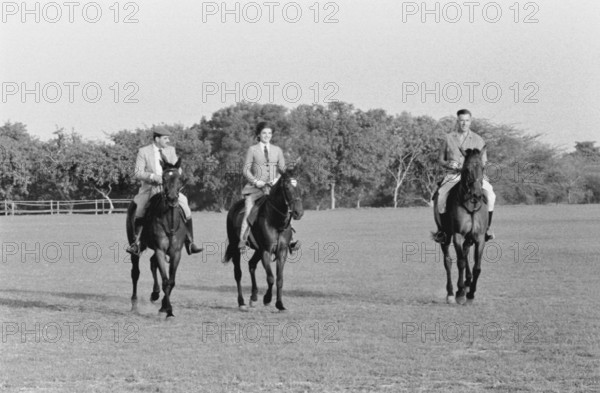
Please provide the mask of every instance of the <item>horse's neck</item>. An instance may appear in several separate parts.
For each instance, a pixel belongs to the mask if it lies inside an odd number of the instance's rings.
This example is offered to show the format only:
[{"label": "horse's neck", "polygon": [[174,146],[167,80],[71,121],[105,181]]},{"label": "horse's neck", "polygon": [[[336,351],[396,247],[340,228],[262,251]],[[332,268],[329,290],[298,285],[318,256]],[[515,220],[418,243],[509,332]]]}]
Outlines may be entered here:
[{"label": "horse's neck", "polygon": [[465,172],[461,174],[461,179],[458,192],[458,198],[459,202],[468,212],[472,213],[480,209],[481,201],[474,203],[471,201],[471,197],[472,191],[468,184],[468,174],[465,170]]},{"label": "horse's neck", "polygon": [[155,208],[153,210],[155,216],[158,217],[163,217],[169,213],[173,208],[170,208],[167,203],[166,199],[162,193],[160,193],[159,196],[155,202],[154,206],[151,207]]},{"label": "horse's neck", "polygon": [[270,219],[274,225],[278,226],[285,222],[288,212],[288,207],[285,200],[281,186],[272,189],[269,195],[270,204],[272,209],[273,214],[269,215]]}]

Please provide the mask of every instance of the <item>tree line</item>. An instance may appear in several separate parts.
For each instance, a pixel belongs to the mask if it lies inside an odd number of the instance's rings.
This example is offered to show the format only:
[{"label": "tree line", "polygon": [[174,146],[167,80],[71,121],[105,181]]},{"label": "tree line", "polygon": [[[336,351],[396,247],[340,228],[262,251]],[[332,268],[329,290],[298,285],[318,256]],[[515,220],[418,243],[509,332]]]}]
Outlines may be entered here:
[{"label": "tree line", "polygon": [[[274,127],[273,143],[281,147],[288,162],[299,162],[301,169],[299,177],[305,208],[418,206],[428,204],[443,173],[437,162],[439,147],[445,134],[455,129],[455,116],[437,120],[428,116],[414,116],[405,112],[394,116],[381,109],[363,111],[348,103],[336,102],[326,105],[302,105],[291,109],[273,104],[240,103],[219,110],[190,127],[174,124],[165,126],[173,132],[172,142],[182,160],[186,194],[193,210],[225,210],[239,198],[243,186],[242,167],[247,147],[257,142],[252,131],[259,121],[268,120]],[[140,187],[133,174],[137,150],[152,141],[152,127],[116,131],[107,135],[107,142],[85,140],[75,131],[56,130],[50,140],[42,141],[29,134],[25,124],[7,122],[0,129],[0,200],[67,200],[132,198]],[[486,171],[501,204],[600,203],[600,148],[589,141],[575,142],[575,151],[567,153],[540,141],[540,135],[530,135],[512,126],[474,118],[471,129],[483,137],[488,146],[488,163]]]}]

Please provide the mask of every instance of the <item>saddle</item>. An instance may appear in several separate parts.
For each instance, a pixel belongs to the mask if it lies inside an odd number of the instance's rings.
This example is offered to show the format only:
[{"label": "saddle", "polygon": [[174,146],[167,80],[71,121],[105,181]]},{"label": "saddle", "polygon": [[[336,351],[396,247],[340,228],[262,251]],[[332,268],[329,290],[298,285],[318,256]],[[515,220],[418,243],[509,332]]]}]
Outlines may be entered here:
[{"label": "saddle", "polygon": [[[144,225],[145,225],[150,222],[150,216],[152,211],[155,211],[159,209],[160,199],[160,195],[158,194],[152,197],[148,203],[148,206],[144,215]],[[186,218],[183,208],[179,205],[178,206],[178,210],[180,214],[181,218],[184,223],[187,221]]]},{"label": "saddle", "polygon": [[431,198],[431,201],[435,201],[437,199],[439,192],[439,188],[440,190],[443,180],[443,178],[437,182],[437,187],[434,193]]},{"label": "saddle", "polygon": [[254,226],[253,225],[256,221],[258,217],[258,213],[260,208],[267,200],[268,196],[264,195],[255,201],[255,203],[249,215],[247,220],[250,227]]}]

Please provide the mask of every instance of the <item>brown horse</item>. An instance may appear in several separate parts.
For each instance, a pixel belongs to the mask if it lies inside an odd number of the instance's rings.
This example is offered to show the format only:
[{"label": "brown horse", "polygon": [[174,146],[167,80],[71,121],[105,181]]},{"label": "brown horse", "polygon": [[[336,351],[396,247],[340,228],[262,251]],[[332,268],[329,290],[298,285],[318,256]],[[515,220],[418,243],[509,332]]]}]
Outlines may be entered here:
[{"label": "brown horse", "polygon": [[[482,161],[482,155],[486,148],[485,145],[482,150],[475,149],[461,150],[465,158],[459,183],[450,190],[447,201],[447,207],[446,211],[449,216],[450,228],[442,228],[449,235],[446,241],[441,245],[444,256],[444,265],[447,275],[447,302],[464,304],[466,300],[470,301],[474,299],[477,283],[481,270],[481,264],[485,243],[485,235],[488,224],[488,211],[487,200],[482,188],[484,172],[484,165]],[[449,246],[452,238],[456,252],[459,276],[457,285],[458,289],[455,300],[451,277],[452,260],[449,255]],[[468,257],[471,245],[475,245],[473,273],[472,275],[468,261]],[[441,225],[436,196],[434,203],[434,218],[438,227]],[[466,268],[466,282],[464,282],[464,272]]]},{"label": "brown horse", "polygon": [[[150,258],[154,284],[151,296],[151,302],[158,300],[160,293],[157,277],[157,268],[162,276],[162,287],[164,295],[160,312],[166,312],[167,317],[174,317],[170,300],[171,291],[175,286],[175,277],[187,232],[183,215],[178,203],[178,199],[182,184],[179,171],[181,158],[173,165],[160,161],[163,169],[162,178],[162,191],[151,198],[145,217],[144,228],[140,239],[141,251],[147,248],[154,250],[154,255]],[[132,306],[132,311],[137,311],[137,282],[140,274],[139,265],[139,255],[131,255],[132,266],[131,275],[133,287],[133,293],[131,298]],[[136,204],[132,201],[128,209],[127,218],[127,234],[130,245],[135,239],[134,222]],[[169,267],[167,273],[167,263]]]},{"label": "brown horse", "polygon": [[[261,260],[267,275],[268,288],[263,298],[264,305],[269,305],[272,298],[272,290],[274,279],[270,264],[274,253],[277,263],[277,295],[276,308],[281,311],[285,310],[282,300],[283,274],[284,267],[288,253],[289,244],[292,234],[291,219],[300,220],[303,214],[303,210],[300,191],[294,178],[294,169],[290,169],[280,173],[281,177],[272,188],[262,204],[257,200],[257,207],[260,203],[256,220],[251,226],[250,247],[256,251],[249,261],[249,267],[252,283],[251,308],[257,300],[258,289],[256,284],[255,271],[259,260]],[[228,213],[227,219],[228,247],[225,254],[224,263],[233,260],[235,277],[238,293],[238,305],[242,311],[247,310],[242,293],[241,282],[242,273],[240,265],[241,252],[238,248],[240,228],[243,217],[244,201],[242,200],[234,204]]]}]

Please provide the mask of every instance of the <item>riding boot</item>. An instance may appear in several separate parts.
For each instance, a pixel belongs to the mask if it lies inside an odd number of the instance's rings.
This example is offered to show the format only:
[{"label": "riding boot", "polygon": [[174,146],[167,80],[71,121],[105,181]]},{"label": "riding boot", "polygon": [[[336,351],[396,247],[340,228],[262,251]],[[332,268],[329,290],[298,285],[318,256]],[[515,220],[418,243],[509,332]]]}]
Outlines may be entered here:
[{"label": "riding boot", "polygon": [[203,251],[203,249],[199,247],[194,244],[193,233],[193,227],[192,218],[191,218],[186,221],[187,236],[186,237],[185,244],[188,255],[193,255],[191,254],[199,253]]},{"label": "riding boot", "polygon": [[488,212],[488,227],[485,236],[485,241],[487,241],[491,240],[495,238],[495,235],[491,229],[490,229],[492,221],[493,212],[491,211],[492,212]]},{"label": "riding boot", "polygon": [[240,236],[240,240],[238,246],[239,250],[245,248],[249,231],[249,227],[248,223],[246,219],[244,219],[241,224]]},{"label": "riding boot", "polygon": [[136,217],[134,221],[134,242],[130,245],[127,247],[126,252],[127,252],[133,255],[139,255],[141,246],[140,243],[140,239],[143,228],[143,218],[138,218]]},{"label": "riding boot", "polygon": [[440,213],[440,220],[441,224],[438,232],[434,234],[433,239],[436,243],[444,244],[448,241],[450,237],[450,215],[447,213]]}]

